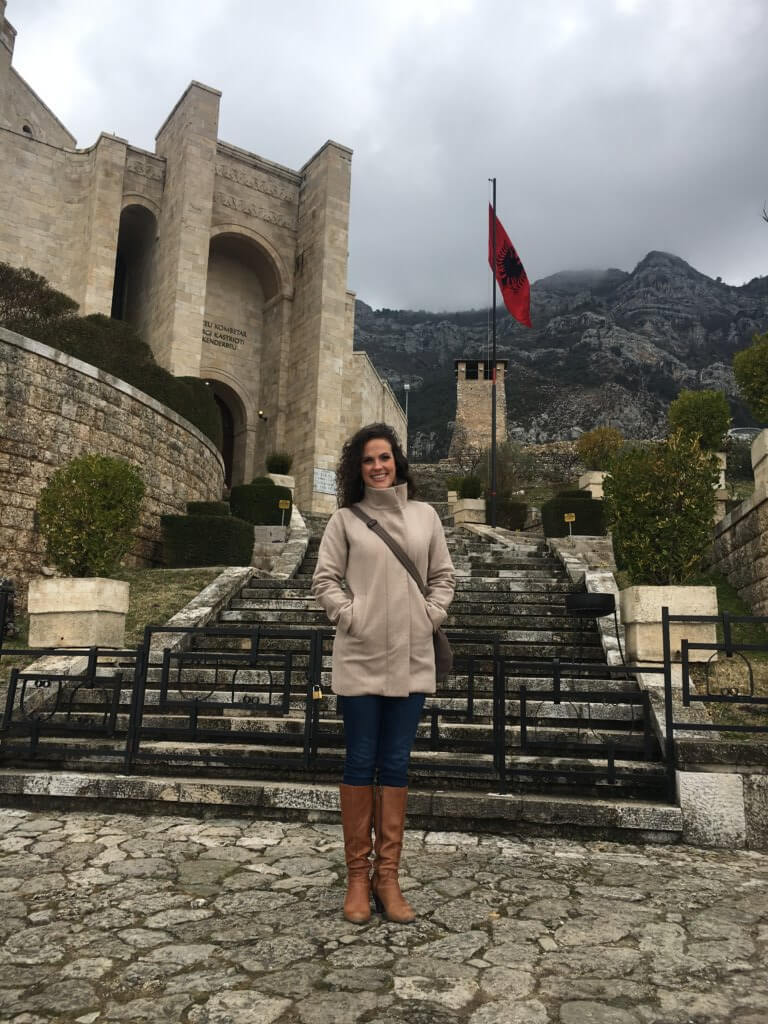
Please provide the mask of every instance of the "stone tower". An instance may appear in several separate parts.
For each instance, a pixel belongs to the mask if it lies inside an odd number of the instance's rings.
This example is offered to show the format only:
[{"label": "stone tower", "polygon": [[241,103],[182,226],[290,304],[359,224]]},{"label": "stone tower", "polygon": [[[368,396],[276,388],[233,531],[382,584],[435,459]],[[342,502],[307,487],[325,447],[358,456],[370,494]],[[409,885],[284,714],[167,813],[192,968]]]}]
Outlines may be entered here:
[{"label": "stone tower", "polygon": [[[485,450],[490,447],[492,426],[492,406],[491,402],[492,388],[492,363],[488,360],[463,360],[455,360],[455,370],[457,385],[457,405],[454,431],[449,451],[449,456],[457,454],[459,450]],[[507,441],[506,417],[505,378],[506,360],[496,360],[496,434],[497,444]]]}]

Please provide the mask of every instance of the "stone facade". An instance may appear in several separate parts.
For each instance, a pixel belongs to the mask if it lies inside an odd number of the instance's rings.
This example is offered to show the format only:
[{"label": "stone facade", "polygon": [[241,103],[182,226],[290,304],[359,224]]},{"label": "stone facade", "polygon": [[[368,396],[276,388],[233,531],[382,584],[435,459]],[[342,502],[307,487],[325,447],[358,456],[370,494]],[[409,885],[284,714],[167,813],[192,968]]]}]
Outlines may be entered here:
[{"label": "stone facade", "polygon": [[5,19],[6,0],[0,0],[0,207],[5,211],[0,228],[0,260],[35,270],[79,303],[81,313],[112,314],[133,324],[151,346],[158,361],[177,375],[209,380],[223,414],[228,481],[245,482],[263,470],[265,454],[279,450],[293,454],[299,504],[307,511],[326,512],[336,506],[328,481],[344,439],[363,423],[385,416],[404,438],[406,421],[398,403],[386,392],[371,363],[353,355],[354,296],[346,289],[351,150],[330,140],[298,171],[285,167],[218,139],[220,92],[192,81],[156,135],[155,152],[144,151],[113,135],[102,134],[91,148],[76,150],[74,139],[11,66],[15,32]]},{"label": "stone facade", "polygon": [[711,559],[713,568],[724,575],[750,608],[753,615],[768,615],[768,481],[756,485],[754,493],[715,525]]},{"label": "stone facade", "polygon": [[[455,426],[449,450],[449,457],[468,449],[482,451],[490,448],[492,428],[492,365],[486,360],[456,360],[455,367],[457,386],[457,398]],[[496,438],[498,445],[507,441],[505,379],[506,360],[496,360]]]},{"label": "stone facade", "polygon": [[39,494],[56,469],[78,455],[93,451],[129,460],[139,468],[146,488],[135,546],[129,560],[136,567],[157,564],[160,559],[160,515],[185,512],[186,501],[219,499],[224,477],[223,462],[213,443],[192,425],[153,399],[115,378],[68,355],[0,328],[0,526],[0,574],[14,579],[23,605],[28,581],[39,574],[46,560],[43,541],[35,527],[35,511]]}]

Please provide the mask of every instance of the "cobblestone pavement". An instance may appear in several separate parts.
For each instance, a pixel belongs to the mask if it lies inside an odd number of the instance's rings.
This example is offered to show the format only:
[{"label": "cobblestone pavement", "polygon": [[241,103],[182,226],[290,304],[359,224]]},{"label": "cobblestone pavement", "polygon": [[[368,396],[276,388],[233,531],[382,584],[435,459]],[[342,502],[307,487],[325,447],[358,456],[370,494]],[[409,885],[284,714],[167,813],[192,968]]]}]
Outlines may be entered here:
[{"label": "cobblestone pavement", "polygon": [[339,826],[275,822],[0,809],[0,873],[3,901],[0,919],[0,1020],[17,1024],[118,1021],[199,1024],[342,1024],[360,1021],[369,1024],[690,1024],[767,1024],[768,1012],[768,856],[754,853],[441,833],[411,832],[407,843],[404,885],[420,917],[414,926],[396,926],[376,918],[359,928],[341,919],[343,855]]}]

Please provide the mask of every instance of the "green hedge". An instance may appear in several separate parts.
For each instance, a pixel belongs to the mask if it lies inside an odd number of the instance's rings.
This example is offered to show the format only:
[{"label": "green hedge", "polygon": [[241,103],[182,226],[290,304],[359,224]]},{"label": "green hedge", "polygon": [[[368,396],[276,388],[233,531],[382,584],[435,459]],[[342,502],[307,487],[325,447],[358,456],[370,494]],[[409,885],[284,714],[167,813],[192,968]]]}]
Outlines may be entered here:
[{"label": "green hedge", "polygon": [[[502,498],[497,498],[497,525],[512,530],[521,530],[525,523],[528,511],[528,505],[524,502],[520,502]],[[489,523],[490,507],[490,502],[486,503],[486,522]]]},{"label": "green hedge", "polygon": [[170,568],[180,568],[212,565],[233,566],[246,566],[251,564],[254,537],[252,524],[231,516],[225,517],[219,515],[197,516],[166,515],[161,518],[163,541],[164,562]]},{"label": "green hedge", "polygon": [[576,518],[570,525],[572,534],[593,536],[605,534],[604,505],[602,501],[592,500],[589,492],[578,492],[580,496],[563,497],[559,495],[542,505],[542,522],[545,536],[550,537],[569,536],[569,524],[564,521],[564,513],[574,513]]},{"label": "green hedge", "polygon": [[578,499],[592,500],[592,492],[579,489],[563,489],[565,490],[558,491],[555,496],[556,498],[573,499],[580,500]]},{"label": "green hedge", "polygon": [[152,351],[139,337],[136,331],[126,323],[100,314],[93,314],[86,317],[68,316],[42,321],[27,318],[5,319],[3,326],[42,342],[92,365],[122,380],[159,401],[193,424],[221,450],[222,440],[221,416],[210,388],[197,377],[177,377],[155,363]]},{"label": "green hedge", "polygon": [[233,486],[230,493],[230,504],[233,514],[255,525],[287,525],[290,521],[292,506],[282,511],[278,504],[281,499],[291,501],[291,488],[274,485],[270,487],[257,484],[237,485]]},{"label": "green hedge", "polygon": [[459,485],[459,491],[458,496],[463,499],[479,499],[483,493],[483,482],[478,476],[471,475],[461,478]]},{"label": "green hedge", "polygon": [[188,502],[186,507],[188,516],[208,516],[227,517],[231,515],[230,505],[226,502]]},{"label": "green hedge", "polygon": [[275,482],[270,476],[256,476],[251,482],[251,486],[268,487],[272,487],[276,486]]}]

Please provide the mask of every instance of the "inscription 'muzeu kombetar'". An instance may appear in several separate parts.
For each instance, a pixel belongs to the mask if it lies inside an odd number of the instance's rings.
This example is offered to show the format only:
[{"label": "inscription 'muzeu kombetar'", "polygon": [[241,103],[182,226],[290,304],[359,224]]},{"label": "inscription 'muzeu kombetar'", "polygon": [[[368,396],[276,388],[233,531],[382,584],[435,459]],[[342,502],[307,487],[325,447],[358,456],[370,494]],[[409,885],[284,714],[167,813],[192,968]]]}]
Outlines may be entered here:
[{"label": "inscription 'muzeu kombetar'", "polygon": [[234,351],[238,351],[245,345],[248,331],[218,322],[209,320],[203,320],[202,339],[204,343]]}]

